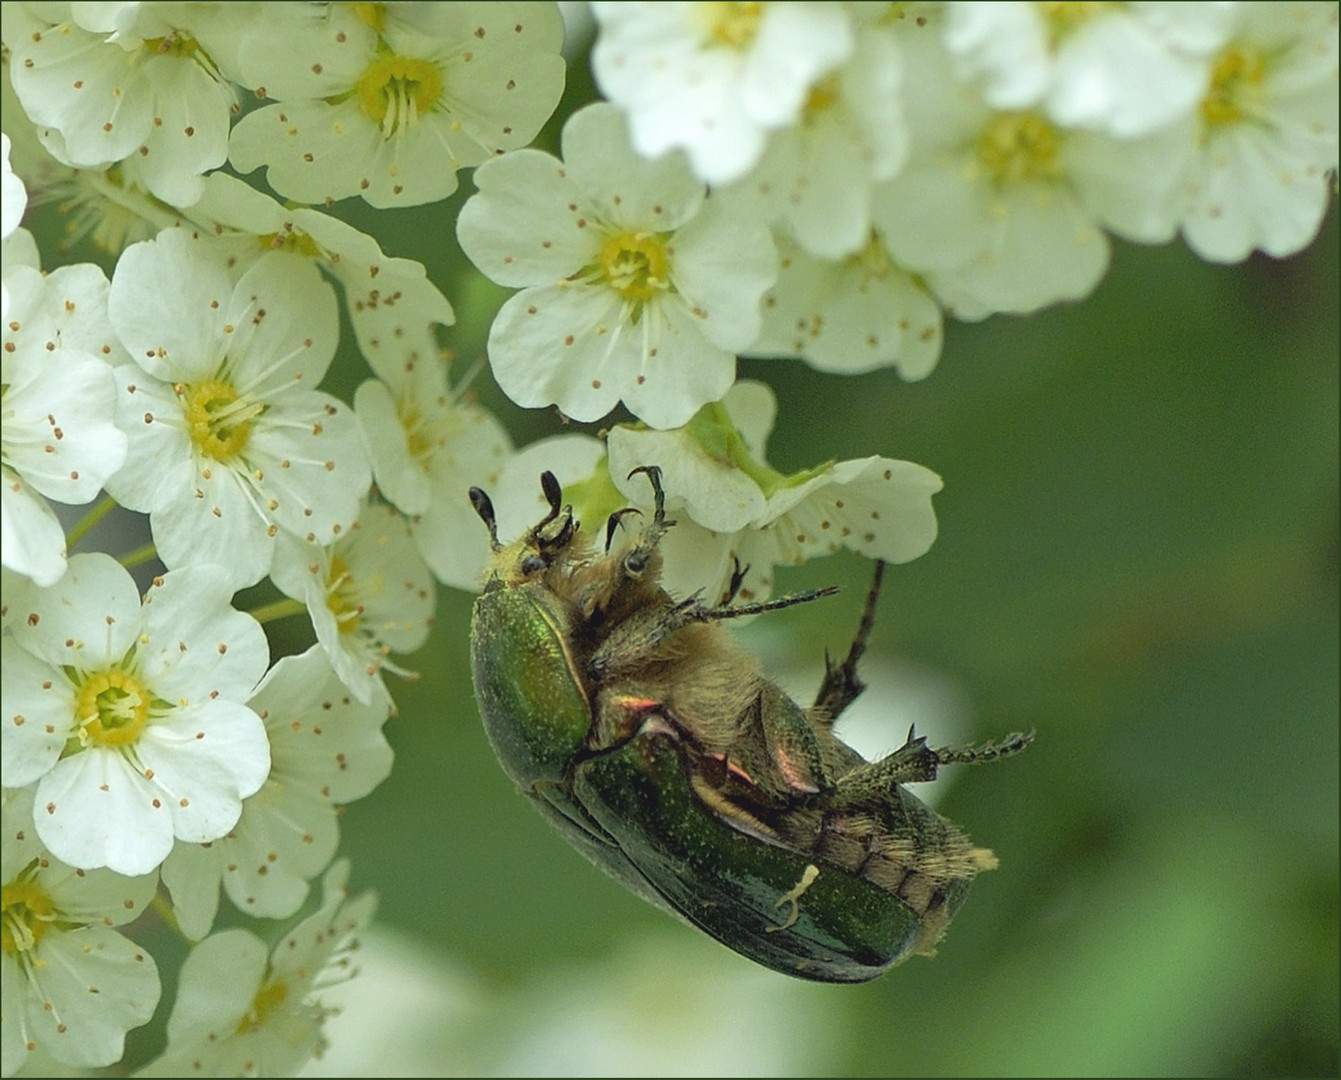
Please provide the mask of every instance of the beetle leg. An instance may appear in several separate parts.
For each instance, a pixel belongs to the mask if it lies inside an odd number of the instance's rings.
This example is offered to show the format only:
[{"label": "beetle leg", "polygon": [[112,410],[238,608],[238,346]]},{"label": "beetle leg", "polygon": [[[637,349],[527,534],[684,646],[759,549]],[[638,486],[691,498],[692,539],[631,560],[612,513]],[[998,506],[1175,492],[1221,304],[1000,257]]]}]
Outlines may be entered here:
[{"label": "beetle leg", "polygon": [[699,604],[688,621],[714,621],[764,613],[785,608],[836,594],[841,590],[836,586],[828,586],[785,595],[773,600],[734,606],[718,606],[709,608]]},{"label": "beetle leg", "polygon": [[595,651],[587,663],[587,673],[593,680],[600,681],[611,677],[620,670],[637,668],[644,662],[648,654],[661,646],[669,638],[690,624],[715,622],[728,618],[762,613],[817,599],[838,592],[837,587],[827,587],[789,595],[770,601],[734,607],[707,607],[697,593],[678,603],[635,613],[622,620],[617,632],[613,633]]},{"label": "beetle leg", "polygon": [[738,557],[732,554],[733,572],[728,585],[718,602],[717,607],[724,607],[729,605],[738,593],[746,575],[750,568],[749,563],[742,567]]},{"label": "beetle leg", "polygon": [[611,514],[607,521],[606,532],[605,551],[608,555],[613,540],[614,534],[622,519],[629,514],[641,515],[641,511],[634,507],[626,507]]},{"label": "beetle leg", "polygon": [[903,747],[876,761],[862,764],[841,776],[832,791],[826,798],[825,805],[834,809],[859,806],[888,799],[889,792],[897,785],[930,781],[936,779],[938,767],[942,763],[938,752],[927,746],[925,737],[916,736],[914,730],[910,729],[909,736]]},{"label": "beetle leg", "polygon": [[960,748],[943,747],[935,751],[939,764],[978,764],[992,762],[1021,752],[1031,744],[1035,736],[1034,729],[1024,733],[1012,733],[998,742],[987,742],[979,745]]},{"label": "beetle leg", "polygon": [[665,496],[661,481],[661,469],[654,465],[645,465],[636,467],[630,471],[627,478],[631,479],[635,475],[639,473],[646,473],[653,489],[654,503],[654,524],[662,524],[665,519]]},{"label": "beetle leg", "polygon": [[812,708],[812,715],[816,721],[829,726],[865,689],[866,685],[857,674],[857,665],[865,651],[873,624],[885,566],[884,560],[876,560],[873,579],[859,627],[846,657],[841,664],[834,664],[826,649],[825,659],[826,673]]},{"label": "beetle leg", "polygon": [[758,706],[758,717],[771,763],[787,790],[802,795],[813,795],[830,786],[819,743],[805,714],[791,699],[772,684],[765,684],[761,690]]}]

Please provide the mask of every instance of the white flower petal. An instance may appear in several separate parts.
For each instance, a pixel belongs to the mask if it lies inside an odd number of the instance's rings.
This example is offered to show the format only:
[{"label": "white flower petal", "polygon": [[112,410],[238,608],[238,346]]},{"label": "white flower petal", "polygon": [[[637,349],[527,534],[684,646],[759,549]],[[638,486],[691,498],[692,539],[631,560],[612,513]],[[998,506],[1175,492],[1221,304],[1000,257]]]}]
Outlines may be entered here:
[{"label": "white flower petal", "polygon": [[66,575],[53,587],[34,591],[29,597],[26,621],[20,641],[24,648],[54,667],[71,666],[86,672],[120,661],[135,643],[141,626],[140,599],[133,578],[114,558],[102,552],[72,556]]},{"label": "white flower petal", "polygon": [[185,570],[170,571],[156,580],[143,599],[143,632],[136,655],[137,673],[153,684],[156,692],[175,703],[202,703],[219,697],[240,701],[249,695],[264,675],[269,661],[269,645],[260,624],[249,614],[231,608],[232,587],[225,571],[219,566],[202,563]]},{"label": "white flower petal", "polygon": [[148,725],[137,743],[138,754],[146,769],[152,771],[157,795],[170,811],[173,834],[184,841],[207,842],[224,835],[236,824],[241,811],[241,800],[257,791],[270,771],[269,744],[261,721],[250,708],[235,702],[216,700],[189,708],[173,710],[169,717]]},{"label": "white flower petal", "polygon": [[138,365],[152,375],[169,382],[181,381],[193,383],[213,378],[228,345],[225,327],[233,286],[223,266],[201,253],[200,241],[191,239],[185,229],[170,229],[160,233],[155,240],[132,245],[120,256],[108,296],[109,316],[118,335]]},{"label": "white flower petal", "polygon": [[75,705],[70,683],[46,662],[37,658],[18,645],[11,635],[5,634],[3,640],[2,684],[5,719],[0,732],[0,749],[4,762],[4,781],[7,786],[20,787],[34,783],[49,771],[56,762],[75,726]]},{"label": "white flower petal", "polygon": [[56,583],[66,571],[66,547],[64,531],[54,512],[43,498],[6,467],[0,474],[0,555],[5,567],[30,578],[42,587]]},{"label": "white flower petal", "polygon": [[95,746],[60,760],[39,782],[36,795],[35,823],[39,837],[54,855],[73,866],[86,869],[105,866],[120,873],[134,876],[155,870],[171,850],[173,839],[171,812],[161,790],[134,768],[121,754]]},{"label": "white flower petal", "polygon": [[479,191],[464,204],[457,220],[457,236],[463,250],[475,265],[497,283],[511,287],[547,285],[572,275],[597,257],[602,239],[587,217],[587,201],[562,164],[550,155],[534,150],[521,150],[480,165],[473,176]]}]

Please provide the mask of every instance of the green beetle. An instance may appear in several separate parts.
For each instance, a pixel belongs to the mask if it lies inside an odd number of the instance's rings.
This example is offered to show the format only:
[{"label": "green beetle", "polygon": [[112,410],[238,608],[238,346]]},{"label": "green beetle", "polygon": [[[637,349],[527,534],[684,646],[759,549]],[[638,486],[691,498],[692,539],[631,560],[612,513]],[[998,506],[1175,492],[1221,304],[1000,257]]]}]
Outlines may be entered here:
[{"label": "green beetle", "polygon": [[912,954],[931,954],[978,872],[996,867],[996,858],[903,788],[905,783],[932,780],[942,764],[993,760],[1025,748],[1033,733],[974,748],[934,750],[912,732],[901,750],[870,763],[834,735],[833,722],[864,688],[855,671],[871,627],[883,566],[879,562],[858,635],[841,665],[830,661],[815,703],[805,710],[760,674],[756,660],[718,624],[725,618],[774,610],[837,591],[824,589],[754,604],[708,606],[696,596],[677,602],[659,586],[659,541],[668,529],[659,469],[644,467],[655,495],[655,516],[619,552],[608,552],[624,510],[609,518],[603,555],[582,534],[552,472],[540,478],[550,511],[511,545],[501,545],[489,496],[472,487],[470,499],[489,530],[494,559],[472,621],[472,669],[476,697],[488,736],[506,772],[572,844],[635,892],[696,925],[735,951],[781,973],[829,983],[872,980]]}]

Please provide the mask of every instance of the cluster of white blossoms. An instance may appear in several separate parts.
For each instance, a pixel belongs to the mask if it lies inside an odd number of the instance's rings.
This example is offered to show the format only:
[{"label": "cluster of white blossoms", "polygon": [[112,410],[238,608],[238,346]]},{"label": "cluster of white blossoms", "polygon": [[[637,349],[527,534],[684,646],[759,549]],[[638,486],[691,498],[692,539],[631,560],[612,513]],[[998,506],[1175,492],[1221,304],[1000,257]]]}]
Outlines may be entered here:
[{"label": "cluster of white blossoms", "polygon": [[[490,553],[466,493],[475,484],[491,493],[503,536],[516,535],[544,512],[539,473],[553,470],[584,526],[597,533],[620,509],[653,505],[643,466],[658,465],[677,526],[665,538],[666,586],[679,595],[767,597],[776,567],[841,550],[900,563],[921,556],[936,538],[935,472],[882,453],[783,474],[766,461],[777,401],[766,383],[736,380],[736,357],[795,358],[838,375],[891,367],[911,381],[936,367],[946,316],[973,319],[1084,298],[1106,272],[1111,237],[1158,244],[1177,237],[1214,262],[1293,254],[1311,242],[1332,199],[1337,161],[1337,6],[1334,2],[1177,4],[595,3],[591,65],[604,100],[578,104],[563,122],[558,156],[528,147],[558,107],[566,76],[563,14],[554,2],[416,4],[7,3],[3,7],[3,735],[3,1070],[116,1065],[129,1030],[166,1015],[167,1049],[158,1060],[122,1062],[143,1075],[292,1072],[322,1045],[321,985],[346,976],[350,938],[372,915],[371,897],[348,900],[336,815],[389,775],[390,675],[428,638],[440,585],[475,591]],[[330,212],[344,198],[404,212],[452,195],[465,169],[476,186],[456,220],[433,220],[489,279],[512,290],[490,327],[487,369],[512,402],[596,426],[520,447],[449,369],[441,337],[456,311],[489,291],[441,282]],[[145,912],[193,944],[167,1004],[154,957],[122,931]],[[21,222],[40,203],[58,207],[71,242],[92,240],[112,271],[42,248]],[[247,917],[298,921],[281,941],[215,925],[223,900]],[[286,616],[310,623],[311,649],[275,658],[264,627]],[[333,364],[367,364],[350,402],[321,388]],[[130,552],[111,527],[129,521],[153,539]]]}]

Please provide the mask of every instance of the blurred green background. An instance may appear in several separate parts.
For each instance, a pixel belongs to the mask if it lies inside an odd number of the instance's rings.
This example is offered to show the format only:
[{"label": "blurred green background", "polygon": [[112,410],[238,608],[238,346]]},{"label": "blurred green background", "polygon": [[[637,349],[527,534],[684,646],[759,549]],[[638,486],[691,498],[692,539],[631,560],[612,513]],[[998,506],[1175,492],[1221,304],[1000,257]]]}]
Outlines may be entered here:
[{"label": "blurred green background", "polygon": [[[380,920],[452,966],[461,1000],[441,1013],[428,1061],[439,1071],[845,1075],[1337,1075],[1338,1003],[1338,235],[1334,211],[1314,245],[1295,259],[1208,266],[1178,244],[1156,249],[1115,245],[1111,272],[1087,301],[1030,317],[948,325],[942,361],[926,381],[907,385],[890,371],[851,378],[824,376],[795,361],[742,361],[739,374],[769,381],[780,399],[770,458],[782,470],[875,453],[912,459],[941,473],[940,537],[928,555],[889,574],[869,659],[898,657],[950,684],[967,707],[969,740],[1035,726],[1039,738],[1027,755],[990,768],[955,770],[938,808],[999,854],[1002,869],[981,879],[934,960],[915,959],[877,982],[855,987],[812,986],[758,969],[631,895],[571,851],[506,780],[485,741],[471,696],[467,656],[471,597],[443,589],[433,638],[411,662],[423,678],[395,691],[402,713],[386,727],[398,756],[393,777],[343,819],[356,882],[380,889]],[[466,361],[481,354],[498,292],[477,278],[465,289],[452,226],[459,198],[396,223],[359,210],[390,252],[422,259],[459,309],[449,342]],[[842,597],[753,624],[772,658],[820,667],[823,651],[847,647],[870,567],[844,555],[779,573],[781,590],[841,583]],[[565,429],[553,412],[522,414],[483,378],[478,393],[523,442]]]},{"label": "blurred green background", "polygon": [[[342,819],[354,885],[381,893],[379,925],[331,1032],[332,1052],[312,1073],[457,1073],[905,1075],[1337,1075],[1338,1015],[1338,240],[1334,208],[1320,238],[1298,258],[1204,265],[1179,244],[1152,250],[1116,245],[1110,274],[1087,301],[1030,317],[948,325],[941,363],[926,381],[906,385],[890,372],[847,378],[820,375],[797,361],[742,361],[740,375],[768,380],[780,399],[770,458],[782,470],[877,453],[919,461],[943,475],[939,539],[927,556],[888,574],[868,670],[893,657],[950,690],[966,740],[1037,728],[1029,753],[991,768],[951,770],[938,808],[1000,856],[1001,870],[981,878],[935,959],[916,958],[877,982],[851,988],[805,984],[757,968],[629,894],[570,850],[507,781],[486,743],[471,695],[467,654],[472,597],[444,588],[431,641],[406,663],[423,677],[392,688],[401,710],[385,729],[398,755],[392,777]],[[466,362],[482,354],[491,313],[504,295],[467,269],[454,242],[454,216],[472,184],[448,203],[392,214],[344,204],[336,212],[377,235],[387,253],[421,259],[459,311],[446,340]],[[841,597],[757,621],[749,632],[777,664],[808,664],[817,680],[823,652],[847,647],[870,568],[844,555],[779,573],[782,591],[839,582]],[[475,390],[523,443],[565,429],[552,412],[522,413],[483,375]],[[351,351],[333,388],[347,399],[366,372]],[[591,96],[576,63],[568,105]],[[874,678],[870,696],[898,697]]]},{"label": "blurred green background", "polygon": [[[1334,212],[1318,241],[1298,258],[1225,267],[1203,264],[1179,244],[1155,250],[1116,246],[1111,273],[1088,301],[1031,317],[949,325],[941,364],[926,381],[907,385],[890,372],[838,379],[792,361],[742,362],[740,374],[770,381],[780,400],[770,458],[783,470],[875,452],[922,462],[944,475],[939,538],[929,555],[889,574],[871,653],[901,657],[951,683],[969,706],[971,739],[1036,726],[1038,742],[1026,755],[989,769],[957,770],[939,808],[1000,855],[1002,869],[981,879],[934,961],[917,958],[876,983],[855,987],[810,986],[760,971],[627,893],[568,848],[513,789],[492,758],[471,700],[467,655],[471,597],[444,589],[432,640],[411,662],[423,678],[395,691],[402,712],[386,729],[398,755],[394,776],[343,819],[355,880],[380,889],[382,922],[413,935],[470,979],[468,1023],[445,1020],[440,1070],[869,1075],[1336,1075],[1338,1014],[1338,397],[1337,232]],[[770,654],[817,665],[849,642],[870,568],[845,555],[781,574],[782,590],[840,582],[843,598],[771,618]],[[388,238],[387,250],[424,259],[439,282],[452,282],[450,215],[438,234]],[[453,293],[461,318],[452,341],[465,359],[482,351],[492,290]],[[524,440],[563,429],[553,414],[521,415],[481,379],[480,396]]]}]

